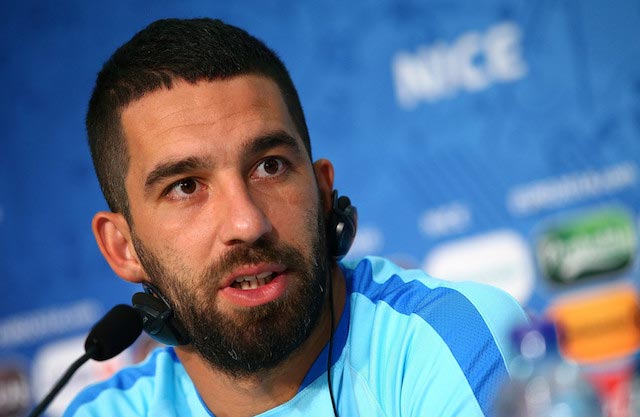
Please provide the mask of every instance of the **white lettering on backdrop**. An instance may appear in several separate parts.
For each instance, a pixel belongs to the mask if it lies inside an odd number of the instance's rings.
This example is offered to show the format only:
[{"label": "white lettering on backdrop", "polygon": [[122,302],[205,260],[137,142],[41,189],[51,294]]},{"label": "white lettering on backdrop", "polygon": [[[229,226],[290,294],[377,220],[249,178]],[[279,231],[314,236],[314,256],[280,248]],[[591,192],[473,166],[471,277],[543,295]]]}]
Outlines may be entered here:
[{"label": "white lettering on backdrop", "polygon": [[415,53],[400,51],[393,58],[392,67],[397,98],[400,105],[407,109],[413,108],[421,101],[434,102],[457,95],[461,91],[474,92],[484,90],[496,83],[512,82],[524,78],[528,69],[523,57],[521,44],[522,32],[516,24],[509,22],[503,22],[493,26],[483,33],[472,31],[463,34],[451,43],[437,41],[429,45],[419,47]]}]

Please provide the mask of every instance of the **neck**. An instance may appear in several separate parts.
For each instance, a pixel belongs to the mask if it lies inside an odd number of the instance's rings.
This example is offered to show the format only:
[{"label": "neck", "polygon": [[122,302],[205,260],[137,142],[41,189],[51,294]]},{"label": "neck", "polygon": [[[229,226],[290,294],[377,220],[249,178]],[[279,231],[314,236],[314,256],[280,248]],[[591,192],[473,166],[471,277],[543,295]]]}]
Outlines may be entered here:
[{"label": "neck", "polygon": [[[212,367],[188,346],[175,348],[176,353],[206,405],[217,417],[249,417],[268,410],[286,402],[296,395],[305,376],[329,340],[332,330],[331,316],[327,297],[318,323],[306,341],[287,359],[273,369],[245,377],[235,377]],[[335,323],[332,325],[337,326],[345,304],[346,292],[344,277],[339,267],[334,262],[331,275]]]}]

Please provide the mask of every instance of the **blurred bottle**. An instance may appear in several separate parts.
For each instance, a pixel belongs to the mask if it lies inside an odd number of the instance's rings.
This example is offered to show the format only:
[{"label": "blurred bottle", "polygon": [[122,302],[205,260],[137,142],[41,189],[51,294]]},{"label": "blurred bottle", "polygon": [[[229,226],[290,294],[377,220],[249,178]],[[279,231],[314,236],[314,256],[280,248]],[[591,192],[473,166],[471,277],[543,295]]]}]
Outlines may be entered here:
[{"label": "blurred bottle", "polygon": [[586,376],[597,391],[601,400],[604,417],[640,417],[632,401],[637,401],[634,385],[634,363],[633,358],[627,357],[595,364],[590,364],[583,367]]},{"label": "blurred bottle", "polygon": [[634,365],[635,363],[634,371],[629,384],[629,415],[632,417],[640,417],[640,355],[636,354],[634,357]]},{"label": "blurred bottle", "polygon": [[636,361],[635,357],[640,347],[640,306],[637,289],[626,282],[612,286],[595,287],[590,290],[566,295],[555,300],[545,314],[558,325],[562,356],[580,364],[583,374],[596,390],[601,401],[604,417],[640,417],[640,413],[634,409],[632,402],[637,400],[637,390],[632,388]]},{"label": "blurred bottle", "polygon": [[551,321],[540,321],[523,328],[515,329],[511,336],[519,354],[511,365],[512,378],[501,388],[496,405],[496,417],[602,417],[602,410],[597,395],[590,384],[584,379],[580,369],[576,364],[564,360],[560,354],[555,326]]}]

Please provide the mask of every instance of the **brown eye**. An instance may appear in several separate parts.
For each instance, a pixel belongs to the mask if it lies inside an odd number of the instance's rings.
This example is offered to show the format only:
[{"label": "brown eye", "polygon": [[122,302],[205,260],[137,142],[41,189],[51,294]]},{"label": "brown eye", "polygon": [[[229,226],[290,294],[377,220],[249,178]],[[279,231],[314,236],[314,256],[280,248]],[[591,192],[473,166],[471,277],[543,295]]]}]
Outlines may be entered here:
[{"label": "brown eye", "polygon": [[274,175],[278,173],[281,164],[278,160],[274,159],[269,159],[264,162],[263,168],[264,167],[265,172],[270,175]]},{"label": "brown eye", "polygon": [[272,177],[276,177],[282,174],[287,170],[288,166],[286,162],[280,158],[271,157],[263,160],[258,164],[252,176],[255,178],[264,179]]},{"label": "brown eye", "polygon": [[178,187],[182,193],[187,194],[191,194],[195,192],[197,188],[197,185],[195,180],[191,179],[186,179],[179,181],[178,186]]},{"label": "brown eye", "polygon": [[202,188],[202,184],[193,178],[184,178],[174,183],[168,187],[165,193],[166,197],[172,200],[179,200],[191,198],[192,196],[196,195],[200,192]]}]

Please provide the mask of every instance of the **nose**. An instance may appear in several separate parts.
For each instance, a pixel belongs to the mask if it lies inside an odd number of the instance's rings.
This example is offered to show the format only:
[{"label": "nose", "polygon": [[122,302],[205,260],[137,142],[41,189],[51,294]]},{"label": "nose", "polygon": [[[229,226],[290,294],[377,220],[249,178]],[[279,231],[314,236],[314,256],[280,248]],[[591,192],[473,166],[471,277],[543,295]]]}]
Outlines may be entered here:
[{"label": "nose", "polygon": [[235,187],[228,190],[225,200],[225,205],[227,206],[226,215],[220,221],[221,223],[219,236],[225,245],[231,245],[241,243],[253,243],[268,233],[272,230],[272,226],[271,222],[261,207],[256,202],[245,187]]}]

